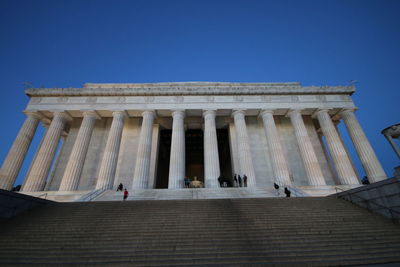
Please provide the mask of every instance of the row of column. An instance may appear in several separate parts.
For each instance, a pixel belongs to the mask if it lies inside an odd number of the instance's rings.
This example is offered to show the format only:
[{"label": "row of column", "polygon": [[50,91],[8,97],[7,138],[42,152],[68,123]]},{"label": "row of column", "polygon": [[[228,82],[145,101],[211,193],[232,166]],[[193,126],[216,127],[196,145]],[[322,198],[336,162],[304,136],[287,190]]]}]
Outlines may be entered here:
[{"label": "row of column", "polygon": [[[23,186],[22,191],[42,191],[56,151],[58,143],[66,123],[73,118],[63,112],[55,112],[53,119],[37,152]],[[27,118],[23,125],[4,162],[0,174],[0,188],[10,190],[15,181],[39,122],[42,118],[39,114],[32,112],[27,112]],[[99,117],[95,111],[86,111],[68,162],[65,171],[59,190],[66,191],[77,190],[79,182],[95,122]],[[319,110],[313,114],[318,120],[324,135],[341,184],[359,184],[358,180],[339,135],[329,115],[327,110]],[[124,121],[127,116],[126,111],[114,111],[112,123],[108,137],[95,189],[107,189],[112,188],[116,169]],[[387,178],[371,146],[355,116],[353,110],[343,110],[340,114],[343,119],[370,181],[374,182]],[[185,110],[177,110],[172,113],[173,118],[169,178],[169,188],[182,188],[185,174],[185,133],[184,126]],[[316,155],[304,124],[300,110],[290,110],[288,114],[292,123],[306,172],[310,185],[325,185],[325,181]],[[218,187],[217,179],[220,174],[218,148],[215,121],[216,117],[216,110],[207,110],[203,112],[204,122],[204,159],[205,187]],[[272,110],[261,110],[260,115],[263,122],[269,148],[274,175],[277,182],[281,184],[291,185],[288,165],[275,123]],[[155,115],[155,111],[144,111],[133,182],[133,189],[143,189],[147,188],[150,165],[150,159],[152,139],[152,131]],[[240,172],[248,177],[248,187],[255,186],[256,182],[245,118],[245,111],[237,110],[232,113],[234,121],[237,139],[237,154],[239,161]]]}]

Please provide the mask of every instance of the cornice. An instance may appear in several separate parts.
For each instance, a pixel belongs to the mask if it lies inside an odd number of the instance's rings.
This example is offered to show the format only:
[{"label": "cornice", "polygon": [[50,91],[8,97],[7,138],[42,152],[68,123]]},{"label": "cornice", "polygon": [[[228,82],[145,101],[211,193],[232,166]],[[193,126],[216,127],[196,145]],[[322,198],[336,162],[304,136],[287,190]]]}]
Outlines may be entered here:
[{"label": "cornice", "polygon": [[351,95],[355,90],[355,86],[308,86],[302,87],[300,83],[293,82],[289,83],[233,83],[199,82],[185,82],[181,83],[170,83],[128,84],[101,84],[89,83],[85,84],[83,88],[28,88],[25,92],[29,97],[76,96],[145,96],[178,95],[250,95],[297,94],[344,94]]}]

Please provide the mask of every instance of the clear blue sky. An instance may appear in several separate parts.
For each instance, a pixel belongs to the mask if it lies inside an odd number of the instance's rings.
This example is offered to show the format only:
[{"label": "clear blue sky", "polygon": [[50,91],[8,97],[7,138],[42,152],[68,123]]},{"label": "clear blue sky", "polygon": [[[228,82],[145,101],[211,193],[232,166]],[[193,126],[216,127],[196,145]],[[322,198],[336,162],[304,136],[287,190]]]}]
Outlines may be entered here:
[{"label": "clear blue sky", "polygon": [[[24,93],[24,82],[32,82],[35,87],[80,87],[86,82],[130,82],[207,81],[256,82],[285,82],[298,81],[305,85],[347,85],[349,80],[357,80],[357,91],[352,97],[359,108],[357,116],[389,176],[399,161],[380,131],[387,126],[400,122],[398,104],[400,93],[399,83],[400,71],[400,1],[381,0],[339,1],[302,1],[298,0],[258,1],[247,0],[239,1],[199,1],[189,0],[177,1],[71,0],[67,1],[57,0],[0,0],[0,65],[2,130],[0,141],[0,160],[3,161],[25,118],[22,112],[28,100]],[[21,183],[40,138],[41,129],[35,138],[18,180]],[[342,131],[360,174],[364,173],[346,132]]]}]

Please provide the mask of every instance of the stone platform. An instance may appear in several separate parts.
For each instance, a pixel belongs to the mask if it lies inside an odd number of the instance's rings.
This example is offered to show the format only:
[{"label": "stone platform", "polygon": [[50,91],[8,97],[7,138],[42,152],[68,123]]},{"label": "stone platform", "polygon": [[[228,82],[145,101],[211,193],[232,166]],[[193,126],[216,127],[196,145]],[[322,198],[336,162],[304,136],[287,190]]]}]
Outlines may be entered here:
[{"label": "stone platform", "polygon": [[[222,188],[202,188],[192,189],[188,188],[180,189],[143,189],[129,190],[129,195],[128,200],[151,200],[206,199],[226,199],[249,198],[265,198],[278,197],[276,190],[272,187],[262,187]],[[35,192],[24,192],[24,194],[42,198],[59,202],[92,201],[120,201],[124,197],[121,191],[117,192],[114,190],[106,190],[97,192],[93,191],[57,191]],[[318,197],[330,195],[360,186],[361,185],[342,185],[338,186],[311,186],[289,187],[292,197]],[[279,191],[279,197],[285,197],[282,186]],[[92,194],[93,196],[89,198],[85,198],[86,195]]]}]

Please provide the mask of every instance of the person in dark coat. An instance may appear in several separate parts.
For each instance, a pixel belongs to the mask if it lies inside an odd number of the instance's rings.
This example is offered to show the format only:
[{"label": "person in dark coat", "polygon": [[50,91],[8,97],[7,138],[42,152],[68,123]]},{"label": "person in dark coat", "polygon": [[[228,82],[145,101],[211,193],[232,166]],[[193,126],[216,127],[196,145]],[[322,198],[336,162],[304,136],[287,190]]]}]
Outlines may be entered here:
[{"label": "person in dark coat", "polygon": [[118,186],[116,191],[119,192],[117,191],[121,191],[122,193],[123,189],[123,185],[121,182]]},{"label": "person in dark coat", "polygon": [[291,191],[286,187],[285,186],[284,191],[286,195],[286,197],[290,197],[291,193]]},{"label": "person in dark coat", "polygon": [[274,182],[274,187],[277,193],[277,197],[278,196],[280,195],[279,190],[279,185],[275,183]]},{"label": "person in dark coat", "polygon": [[236,173],[234,176],[234,186],[237,187],[238,187],[238,181]]},{"label": "person in dark coat", "polygon": [[224,180],[222,176],[220,175],[218,178],[218,180],[220,187],[223,187]]},{"label": "person in dark coat", "polygon": [[244,186],[245,187],[247,187],[247,176],[244,174],[243,178]]},{"label": "person in dark coat", "polygon": [[242,187],[242,179],[240,175],[238,175],[238,179],[239,187]]}]

